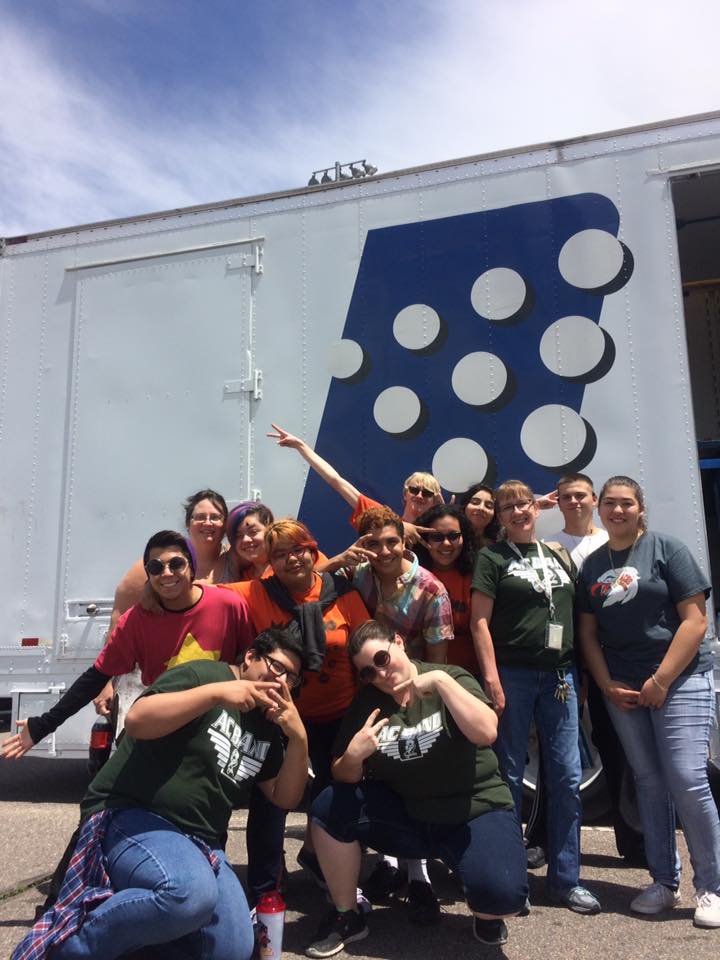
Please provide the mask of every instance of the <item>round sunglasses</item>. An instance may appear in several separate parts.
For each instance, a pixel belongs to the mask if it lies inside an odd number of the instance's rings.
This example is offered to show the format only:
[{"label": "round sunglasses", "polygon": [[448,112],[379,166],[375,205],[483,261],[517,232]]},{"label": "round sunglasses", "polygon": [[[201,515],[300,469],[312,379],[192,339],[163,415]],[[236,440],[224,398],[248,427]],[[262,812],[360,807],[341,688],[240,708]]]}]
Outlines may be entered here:
[{"label": "round sunglasses", "polygon": [[365,683],[369,683],[373,682],[377,675],[377,669],[386,668],[391,660],[390,648],[395,640],[389,641],[388,649],[377,651],[373,656],[373,665],[367,665],[359,669],[358,676],[361,682]]},{"label": "round sunglasses", "polygon": [[156,558],[149,560],[145,566],[146,573],[151,576],[157,576],[162,575],[166,567],[172,573],[178,573],[184,570],[188,564],[187,558],[180,556],[173,556],[167,562]]}]

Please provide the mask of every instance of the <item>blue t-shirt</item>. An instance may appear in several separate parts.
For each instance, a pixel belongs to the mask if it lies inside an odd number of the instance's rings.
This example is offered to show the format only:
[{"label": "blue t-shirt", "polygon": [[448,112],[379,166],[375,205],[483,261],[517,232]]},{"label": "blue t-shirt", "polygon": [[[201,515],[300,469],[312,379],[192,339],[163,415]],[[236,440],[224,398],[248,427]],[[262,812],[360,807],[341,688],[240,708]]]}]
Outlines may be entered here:
[{"label": "blue t-shirt", "polygon": [[[579,578],[577,592],[577,606],[580,611],[595,614],[598,623],[599,637],[611,678],[637,684],[643,683],[659,666],[681,622],[676,607],[678,603],[696,594],[709,595],[711,585],[686,546],[680,541],[668,535],[646,532],[627,550],[611,551],[606,543],[587,556]],[[687,675],[711,669],[711,656],[708,639],[704,637],[698,652],[681,674]]]}]

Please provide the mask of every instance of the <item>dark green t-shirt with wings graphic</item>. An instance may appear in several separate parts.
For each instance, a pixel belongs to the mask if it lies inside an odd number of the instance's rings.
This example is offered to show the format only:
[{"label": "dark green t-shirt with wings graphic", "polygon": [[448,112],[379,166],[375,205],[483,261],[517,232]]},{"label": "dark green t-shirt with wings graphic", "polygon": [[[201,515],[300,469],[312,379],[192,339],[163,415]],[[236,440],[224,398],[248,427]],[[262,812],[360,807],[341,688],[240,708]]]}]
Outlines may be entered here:
[{"label": "dark green t-shirt with wings graphic", "polygon": [[[514,807],[509,790],[499,774],[497,760],[492,748],[473,745],[459,729],[453,717],[438,694],[425,698],[417,698],[402,709],[391,696],[370,685],[362,688],[353,701],[344,719],[334,746],[335,757],[343,754],[353,736],[363,725],[374,709],[380,708],[378,719],[388,718],[390,723],[379,732],[380,747],[364,763],[365,778],[384,782],[402,797],[410,817],[425,823],[462,823],[490,810]],[[489,703],[477,681],[461,667],[413,661],[421,674],[437,669],[446,672],[464,688],[484,702]]]},{"label": "dark green t-shirt with wings graphic", "polygon": [[[126,735],[115,753],[91,783],[81,805],[83,818],[103,808],[142,807],[167,819],[185,833],[198,837],[213,846],[223,845],[233,805],[246,801],[253,782],[274,779],[282,765],[283,751],[279,727],[265,719],[259,708],[246,713],[219,706],[209,710],[171,734],[152,740],[138,740]],[[171,669],[162,674],[142,696],[186,690],[204,684],[236,679],[227,664],[213,661],[195,661]]]}]

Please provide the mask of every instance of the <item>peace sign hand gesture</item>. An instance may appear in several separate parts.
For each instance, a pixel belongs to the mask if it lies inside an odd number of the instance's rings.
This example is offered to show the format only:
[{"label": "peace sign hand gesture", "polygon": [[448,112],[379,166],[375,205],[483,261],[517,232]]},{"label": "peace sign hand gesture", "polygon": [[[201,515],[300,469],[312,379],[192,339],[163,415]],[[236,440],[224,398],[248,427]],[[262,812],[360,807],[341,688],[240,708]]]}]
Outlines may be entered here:
[{"label": "peace sign hand gesture", "polygon": [[376,720],[381,710],[377,707],[371,713],[365,723],[353,737],[348,746],[346,752],[353,760],[361,762],[371,756],[379,748],[379,739],[378,735],[381,729],[389,723],[387,718]]}]

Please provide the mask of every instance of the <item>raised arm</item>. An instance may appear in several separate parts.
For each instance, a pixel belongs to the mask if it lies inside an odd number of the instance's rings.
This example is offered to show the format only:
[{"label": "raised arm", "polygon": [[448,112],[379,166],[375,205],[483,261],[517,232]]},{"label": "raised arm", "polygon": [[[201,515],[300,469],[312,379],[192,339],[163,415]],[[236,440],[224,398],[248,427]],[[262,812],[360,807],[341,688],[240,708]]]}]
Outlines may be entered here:
[{"label": "raised arm", "polygon": [[275,432],[266,434],[270,438],[275,439],[280,446],[296,449],[306,461],[332,489],[339,493],[354,510],[357,505],[360,493],[352,484],[338,473],[333,466],[321,457],[303,440],[289,433],[273,422],[272,427]]},{"label": "raised arm", "polygon": [[237,708],[243,713],[259,707],[264,710],[274,708],[275,702],[270,696],[270,691],[280,689],[279,682],[231,680],[205,684],[185,690],[151,694],[139,698],[133,705],[127,715],[125,722],[126,732],[135,739],[146,740],[157,739],[172,733],[215,706],[225,706]]},{"label": "raised arm", "polygon": [[412,695],[422,698],[435,693],[441,697],[463,735],[472,743],[478,746],[488,746],[494,742],[497,736],[498,719],[496,713],[484,702],[464,687],[454,678],[443,670],[432,670],[412,677],[396,686],[393,693],[412,687]]}]

